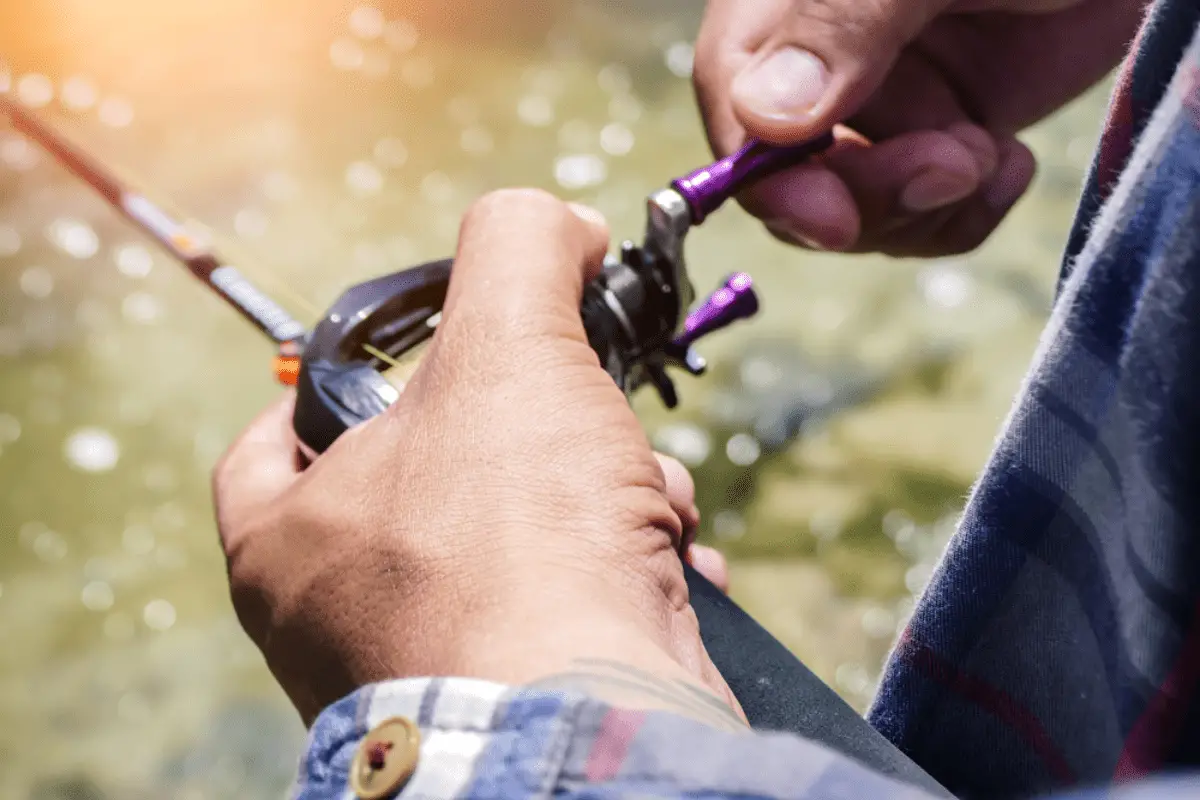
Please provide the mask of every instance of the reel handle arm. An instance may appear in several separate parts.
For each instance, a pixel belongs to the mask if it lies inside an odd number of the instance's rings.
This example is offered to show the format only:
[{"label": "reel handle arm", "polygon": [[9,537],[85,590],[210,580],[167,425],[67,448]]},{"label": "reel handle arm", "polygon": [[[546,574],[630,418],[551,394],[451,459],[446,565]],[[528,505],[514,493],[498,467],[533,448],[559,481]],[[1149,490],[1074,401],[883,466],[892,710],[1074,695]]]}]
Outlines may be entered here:
[{"label": "reel handle arm", "polygon": [[[666,368],[675,365],[696,376],[705,370],[704,361],[691,348],[697,339],[757,312],[759,304],[748,275],[738,272],[684,320],[694,296],[682,249],[687,232],[748,184],[814,156],[834,143],[831,133],[788,148],[751,141],[737,153],[676,180],[647,199],[647,226],[643,246],[625,242],[618,257],[609,257],[601,275],[586,286],[580,310],[588,340],[603,367],[627,396],[646,383],[653,384],[667,408],[674,408],[679,400]],[[360,284],[345,291],[305,342],[298,376],[297,433],[307,446],[320,453],[361,414],[374,415],[395,401],[399,392],[377,373],[379,359],[362,357],[364,349],[395,356],[431,335],[447,291],[452,262],[444,259]]]},{"label": "reel handle arm", "polygon": [[750,140],[737,152],[712,164],[696,170],[672,182],[671,186],[685,198],[691,210],[693,224],[699,224],[728,200],[751,183],[804,162],[827,149],[835,143],[831,132],[801,144],[785,146],[770,145],[755,139]]}]

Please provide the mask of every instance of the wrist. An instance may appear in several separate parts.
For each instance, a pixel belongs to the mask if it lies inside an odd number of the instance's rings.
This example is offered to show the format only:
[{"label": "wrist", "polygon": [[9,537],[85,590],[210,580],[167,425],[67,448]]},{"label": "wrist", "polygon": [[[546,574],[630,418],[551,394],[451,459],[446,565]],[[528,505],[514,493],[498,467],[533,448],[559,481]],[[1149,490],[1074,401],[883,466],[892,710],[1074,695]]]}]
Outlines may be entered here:
[{"label": "wrist", "polygon": [[547,570],[532,570],[529,574],[540,579],[504,581],[491,593],[493,602],[477,605],[475,613],[455,617],[454,629],[436,650],[425,650],[427,658],[404,673],[474,678],[506,684],[577,691],[625,708],[666,711],[689,716],[716,727],[743,728],[746,722],[737,702],[708,657],[701,643],[695,614],[684,598],[678,607],[669,605],[661,595],[653,599],[654,589],[626,589],[615,575],[579,574],[579,570],[559,570],[554,581],[546,582]]},{"label": "wrist", "polygon": [[529,566],[521,571],[493,570],[489,576],[457,581],[436,599],[427,594],[419,610],[414,608],[394,640],[398,645],[392,664],[400,675],[456,675],[512,684],[522,684],[561,668],[575,658],[618,652],[654,653],[654,658],[666,657],[666,616],[645,590],[629,588],[594,574],[592,568],[564,570]]}]

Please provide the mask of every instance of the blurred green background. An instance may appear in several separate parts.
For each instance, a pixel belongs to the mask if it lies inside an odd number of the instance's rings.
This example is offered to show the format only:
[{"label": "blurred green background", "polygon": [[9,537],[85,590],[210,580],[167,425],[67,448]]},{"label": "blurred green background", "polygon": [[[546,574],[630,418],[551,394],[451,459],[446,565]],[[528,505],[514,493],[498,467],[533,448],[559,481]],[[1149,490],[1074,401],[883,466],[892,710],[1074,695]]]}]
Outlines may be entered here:
[{"label": "blurred green background", "polygon": [[[645,194],[708,159],[688,80],[700,0],[408,0],[361,7],[340,2],[253,0],[159,3],[143,0],[27,0],[0,8],[0,79],[25,102],[151,192],[210,225],[224,254],[308,322],[351,282],[451,253],[462,209],[484,190],[511,185],[539,186],[602,209],[620,238],[640,235]],[[270,373],[271,347],[82,187],[0,122],[0,712],[0,798],[265,798],[283,795],[304,733],[231,613],[210,509],[208,471],[230,440],[277,392]],[[694,468],[704,520],[702,537],[731,556],[734,596],[856,707],[865,709],[890,644],[935,563],[1026,368],[1051,300],[1059,256],[1099,126],[1108,87],[1103,86],[1027,135],[1042,165],[1035,186],[987,245],[966,258],[924,262],[805,254],[777,244],[737,207],[730,207],[691,236],[689,257],[700,293],[736,268],[753,273],[765,305],[760,316],[704,343],[714,371],[702,380],[681,379],[682,409],[668,414],[647,394],[635,402],[656,445]]]}]

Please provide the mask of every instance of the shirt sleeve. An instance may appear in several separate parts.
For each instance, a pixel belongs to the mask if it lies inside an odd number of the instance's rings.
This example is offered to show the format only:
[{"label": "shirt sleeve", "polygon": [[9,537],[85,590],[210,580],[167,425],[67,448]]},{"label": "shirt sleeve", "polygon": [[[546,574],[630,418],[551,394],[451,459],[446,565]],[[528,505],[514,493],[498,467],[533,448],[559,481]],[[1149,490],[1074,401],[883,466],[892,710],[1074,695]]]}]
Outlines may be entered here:
[{"label": "shirt sleeve", "polygon": [[932,800],[933,795],[887,778],[822,746],[791,735],[753,732],[728,733],[674,714],[616,708],[586,696],[551,690],[523,690],[471,679],[407,679],[367,686],[326,709],[313,725],[294,795],[298,800],[351,800],[350,769],[361,741],[384,721],[400,716],[415,723],[421,731],[416,768],[396,796],[408,800],[467,798],[685,798],[774,798],[860,800]]},{"label": "shirt sleeve", "polygon": [[[558,800],[757,800],[934,800],[934,795],[882,775],[823,746],[791,734],[755,732],[728,733],[670,713],[616,708],[585,695],[549,690],[525,690],[473,679],[417,678],[367,685],[324,710],[311,730],[293,796],[298,800],[355,800],[349,771],[361,744],[382,722],[401,716],[421,730],[415,770],[394,796],[400,800],[519,800],[554,797]],[[1200,777],[1193,775],[1069,793],[1046,800],[1180,800],[1200,796]]]}]

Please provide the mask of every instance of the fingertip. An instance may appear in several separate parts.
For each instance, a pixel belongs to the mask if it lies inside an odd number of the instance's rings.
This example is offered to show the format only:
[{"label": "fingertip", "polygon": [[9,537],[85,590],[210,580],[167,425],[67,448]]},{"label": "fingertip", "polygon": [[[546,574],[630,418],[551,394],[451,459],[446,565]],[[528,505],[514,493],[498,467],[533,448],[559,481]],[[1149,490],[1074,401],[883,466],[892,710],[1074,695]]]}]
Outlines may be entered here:
[{"label": "fingertip", "polygon": [[724,555],[715,549],[704,545],[693,544],[688,551],[688,561],[697,571],[711,582],[722,592],[728,593],[730,588],[730,581],[728,565]]},{"label": "fingertip", "polygon": [[786,41],[777,41],[761,48],[734,74],[729,90],[734,113],[742,125],[751,135],[773,144],[793,144],[818,135],[830,126],[825,120],[827,114],[816,113],[828,105],[832,75],[824,59],[809,50]]},{"label": "fingertip", "polygon": [[983,199],[990,208],[998,212],[1007,212],[1025,193],[1031,185],[1037,169],[1036,158],[1030,149],[1017,139],[1012,138],[1000,144],[1000,162],[995,174],[985,187],[983,193]]},{"label": "fingertip", "polygon": [[570,202],[566,204],[570,210],[584,225],[583,243],[584,255],[588,268],[585,280],[590,280],[599,274],[609,247],[611,236],[611,230],[608,222],[603,213],[593,207],[580,203]]},{"label": "fingertip", "polygon": [[937,243],[937,255],[953,255],[971,252],[983,244],[1003,222],[1013,207],[1029,189],[1036,171],[1036,160],[1031,150],[1017,140],[1012,139],[999,145],[999,165],[991,180],[985,183],[977,193],[959,208],[938,227],[939,233],[929,238]]},{"label": "fingertip", "polygon": [[759,115],[737,104],[735,99],[734,111],[736,119],[749,138],[754,138],[771,145],[782,146],[795,145],[820,136],[823,132],[820,125],[821,120],[806,118],[802,121],[777,119]]},{"label": "fingertip", "polygon": [[812,140],[832,132],[835,138],[834,148],[845,138],[839,137],[837,132],[842,126],[832,124],[827,120],[828,114],[806,114],[789,118],[775,117],[758,113],[739,102],[735,95],[732,99],[732,116],[739,134],[737,148],[750,139],[756,139],[770,145],[785,147],[793,146]]},{"label": "fingertip", "polygon": [[975,193],[979,187],[978,177],[961,172],[949,171],[940,167],[932,167],[910,179],[900,192],[899,199],[900,208],[905,212],[912,214],[924,214],[937,211],[960,202]]},{"label": "fingertip", "polygon": [[607,238],[609,231],[609,225],[603,213],[593,207],[581,203],[573,202],[568,202],[567,205],[569,209],[593,231],[602,234]]},{"label": "fingertip", "polygon": [[[655,456],[658,461],[663,473],[667,496],[673,508],[677,510],[691,513],[695,508],[695,487],[694,480],[689,470],[679,461],[672,457],[656,452]],[[689,520],[683,520],[686,526]],[[698,510],[694,513],[698,518]]]},{"label": "fingertip", "polygon": [[[956,136],[942,131],[931,131],[914,134],[912,141],[912,149],[908,156],[914,164],[919,161],[921,170],[936,169],[944,173],[959,176],[965,181],[969,181],[977,184],[980,179],[982,172],[980,161],[974,149],[974,142],[968,143],[961,140]],[[905,155],[900,151],[898,155]]]}]

